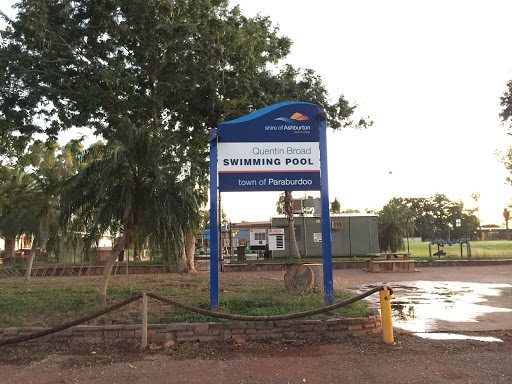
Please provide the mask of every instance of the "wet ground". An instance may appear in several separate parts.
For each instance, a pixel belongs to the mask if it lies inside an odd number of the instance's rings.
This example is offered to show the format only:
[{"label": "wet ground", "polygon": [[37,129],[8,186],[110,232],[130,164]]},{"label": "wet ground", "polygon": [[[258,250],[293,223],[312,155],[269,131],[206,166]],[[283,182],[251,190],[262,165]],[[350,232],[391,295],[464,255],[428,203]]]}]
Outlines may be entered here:
[{"label": "wet ground", "polygon": [[[503,326],[496,327],[496,323],[489,321],[491,316],[510,314],[512,309],[500,307],[496,299],[500,299],[504,288],[512,288],[510,284],[500,284],[436,281],[419,281],[415,282],[397,282],[389,285],[394,289],[396,299],[392,300],[393,327],[412,332],[422,337],[441,339],[445,338],[456,339],[463,338],[463,335],[456,335],[449,332],[458,331],[484,331],[502,330]],[[379,308],[379,297],[371,296],[368,300],[372,307]],[[374,287],[374,284],[363,284],[357,291],[363,292]],[[492,339],[488,341],[497,341]]]},{"label": "wet ground", "polygon": [[[512,266],[493,267],[425,268],[419,273],[370,273],[359,270],[334,270],[334,288],[364,289],[369,286],[387,284],[395,289],[395,344],[384,344],[380,336],[373,338],[354,338],[329,342],[257,343],[246,342],[240,346],[233,343],[213,344],[177,343],[171,350],[160,347],[141,352],[136,349],[102,349],[98,346],[72,346],[14,347],[0,351],[0,384],[103,383],[107,384],[124,383],[252,383],[256,384],[283,383],[423,383],[428,384],[511,383],[512,372],[512,296],[500,294],[512,287]],[[283,272],[267,272],[255,274],[230,273],[220,275],[221,286],[225,279],[253,280],[262,278],[283,279]],[[459,339],[435,340],[438,334],[456,333]],[[409,328],[431,338],[419,338],[404,329]],[[490,337],[503,341],[493,343],[478,341]],[[464,341],[463,336],[472,337]]]}]

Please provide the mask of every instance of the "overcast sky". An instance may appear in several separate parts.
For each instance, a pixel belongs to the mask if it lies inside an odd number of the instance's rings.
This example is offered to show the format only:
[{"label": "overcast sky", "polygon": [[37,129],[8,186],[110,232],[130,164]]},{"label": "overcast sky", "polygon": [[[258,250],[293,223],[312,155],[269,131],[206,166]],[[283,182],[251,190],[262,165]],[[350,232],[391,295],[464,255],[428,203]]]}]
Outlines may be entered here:
[{"label": "overcast sky", "polygon": [[[507,174],[494,151],[510,146],[512,139],[498,119],[500,97],[505,90],[506,81],[512,79],[512,50],[510,46],[512,1],[364,1],[238,0],[231,3],[240,5],[245,15],[263,14],[279,25],[281,33],[293,39],[292,52],[287,61],[295,66],[312,68],[323,77],[333,98],[340,94],[359,105],[359,113],[371,116],[375,123],[373,127],[365,131],[346,130],[329,134],[328,142],[330,199],[339,198],[343,209],[380,209],[393,197],[430,197],[439,191],[453,200],[463,199],[469,209],[475,205],[470,195],[479,191],[481,218],[487,223],[503,223],[502,213],[512,196],[512,187],[504,185]],[[238,202],[240,193],[223,193],[223,204],[228,215],[235,221],[246,218],[252,205]],[[273,213],[274,196],[264,199],[265,193],[253,198],[254,212],[249,219],[265,219]]]},{"label": "overcast sky", "polygon": [[[237,0],[230,3],[240,5],[245,15],[252,16],[259,12],[267,16],[294,42],[291,54],[284,62],[299,67],[313,69],[322,76],[333,99],[342,93],[349,100],[359,105],[357,114],[370,115],[375,125],[366,131],[345,130],[328,134],[330,199],[339,198],[343,209],[380,209],[393,197],[430,197],[439,191],[453,200],[462,199],[469,208],[476,206],[470,194],[480,192],[480,215],[485,223],[503,223],[502,210],[511,202],[512,188],[505,185],[506,173],[495,152],[512,144],[512,139],[499,121],[499,99],[505,90],[506,82],[512,78],[512,52],[510,48],[512,1],[506,0],[471,1],[467,0],[422,1],[340,0]],[[222,205],[232,222],[264,220],[275,214],[276,192],[257,193],[222,193]],[[0,9],[12,15],[10,5],[15,1],[3,0]],[[303,196],[301,192],[294,192],[295,197]]]}]

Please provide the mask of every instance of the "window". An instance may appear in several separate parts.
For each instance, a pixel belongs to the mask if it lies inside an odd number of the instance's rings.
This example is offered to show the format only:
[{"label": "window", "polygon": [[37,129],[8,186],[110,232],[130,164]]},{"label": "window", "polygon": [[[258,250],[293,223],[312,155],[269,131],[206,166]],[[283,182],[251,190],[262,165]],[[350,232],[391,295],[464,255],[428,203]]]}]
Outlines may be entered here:
[{"label": "window", "polygon": [[261,233],[258,232],[254,233],[254,240],[257,241],[262,241],[266,240],[266,233]]},{"label": "window", "polygon": [[336,230],[341,230],[343,226],[343,224],[341,220],[337,221],[332,221],[331,224],[331,229]]}]

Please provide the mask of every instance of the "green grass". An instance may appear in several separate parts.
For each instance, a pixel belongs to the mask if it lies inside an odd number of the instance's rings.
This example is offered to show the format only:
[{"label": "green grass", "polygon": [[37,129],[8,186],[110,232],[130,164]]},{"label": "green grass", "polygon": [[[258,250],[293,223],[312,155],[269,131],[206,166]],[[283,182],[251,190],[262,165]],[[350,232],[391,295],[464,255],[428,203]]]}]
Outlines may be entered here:
[{"label": "green grass", "polygon": [[[51,327],[94,313],[97,309],[94,305],[95,290],[100,277],[59,277],[57,278],[33,278],[28,286],[23,285],[22,278],[2,278],[0,288],[0,327],[42,326]],[[283,281],[258,277],[256,273],[248,281],[239,279],[235,276],[222,276],[219,297],[220,311],[226,313],[257,316],[279,315],[305,311],[325,306],[323,295],[313,293],[303,296],[292,296],[285,290]],[[112,276],[108,291],[108,299],[111,304],[130,297],[134,294],[143,291],[151,292],[178,300],[182,303],[206,309],[209,308],[209,276],[205,274],[180,275],[176,274],[154,275]],[[148,318],[151,323],[224,321],[217,319],[178,309],[153,299],[149,299]],[[117,324],[140,323],[140,301],[137,301],[91,324]],[[367,316],[371,313],[364,302],[358,302],[334,312],[334,316],[350,317]],[[334,300],[342,300],[352,297],[350,293],[336,290]],[[311,318],[326,318],[332,315],[318,315]]]},{"label": "green grass", "polygon": [[[512,258],[512,241],[470,241],[472,259],[501,259]],[[429,242],[422,242],[420,243],[409,243],[409,248],[413,258],[422,259],[429,259]],[[446,256],[441,256],[441,259],[461,259],[459,243],[451,246],[446,245],[439,248],[446,252]],[[462,247],[463,253],[463,258],[466,259],[467,255],[466,245],[464,243]],[[437,245],[432,245],[432,255],[437,251]],[[438,259],[438,257],[434,255],[433,259]],[[407,250],[407,244],[404,249]]]},{"label": "green grass", "polygon": [[[297,297],[289,294],[283,289],[266,284],[265,286],[261,287],[261,291],[270,290],[271,295],[267,294],[259,295],[252,297],[248,297],[242,294],[233,294],[227,295],[221,300],[220,311],[224,313],[239,314],[251,316],[274,316],[307,311],[313,309],[324,307],[325,303],[322,295],[312,293],[307,295]],[[308,318],[313,319],[326,319],[334,316],[343,317],[351,317],[370,316],[371,312],[363,301],[359,301],[350,305],[331,312],[331,314],[319,314]],[[152,317],[153,322],[157,323],[180,322],[193,322],[220,321],[218,319],[181,310],[161,317]],[[350,293],[339,290],[334,291],[335,301],[346,300],[353,296]],[[204,300],[196,301],[190,304],[200,308],[208,309],[210,303]]]},{"label": "green grass", "polygon": [[31,319],[35,315],[38,319],[50,318],[58,314],[66,314],[72,312],[77,312],[77,316],[92,313],[95,309],[93,305],[94,294],[94,290],[92,286],[83,285],[75,286],[71,285],[63,289],[56,284],[45,284],[44,288],[31,285],[24,286],[21,279],[2,279],[2,284],[0,290],[0,323],[2,327],[18,326],[23,325],[32,325],[37,326],[41,325],[40,320],[32,322]]},{"label": "green grass", "polygon": [[[470,241],[472,255],[472,259],[512,259],[512,241]],[[286,258],[278,258],[274,259],[269,259],[249,260],[241,262],[234,260],[229,261],[234,264],[241,263],[280,263],[284,262],[289,263],[297,262],[302,263],[317,263],[321,262],[321,258],[304,258],[300,259]],[[409,250],[412,258],[419,260],[429,260],[429,242],[411,243],[409,245]],[[451,246],[446,245],[439,248],[446,252],[446,256],[441,256],[441,260],[457,259],[461,259],[459,243]],[[332,261],[362,261],[366,259],[365,257],[334,257]],[[463,259],[467,259],[467,249],[465,243],[462,248],[463,252]],[[437,245],[432,245],[432,255],[437,251]],[[407,252],[407,243],[404,248],[398,252]],[[433,259],[438,260],[438,256],[433,256]]]}]

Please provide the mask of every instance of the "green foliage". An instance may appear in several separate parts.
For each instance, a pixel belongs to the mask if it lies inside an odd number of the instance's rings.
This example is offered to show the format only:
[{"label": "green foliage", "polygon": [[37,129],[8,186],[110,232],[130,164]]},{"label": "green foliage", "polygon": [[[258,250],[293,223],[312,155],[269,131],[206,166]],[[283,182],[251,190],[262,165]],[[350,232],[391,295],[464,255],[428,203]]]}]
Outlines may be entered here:
[{"label": "green foliage", "polygon": [[27,151],[18,155],[14,165],[1,167],[0,177],[3,179],[0,185],[0,231],[8,238],[13,239],[17,236],[23,234],[34,237],[34,242],[37,247],[45,247],[49,252],[58,253],[60,242],[60,236],[58,219],[59,205],[58,193],[63,181],[78,170],[76,154],[82,146],[79,141],[73,140],[62,149],[57,143],[48,143],[34,142]]},{"label": "green foliage", "polygon": [[325,107],[330,117],[329,124],[334,128],[351,126],[364,127],[372,124],[366,118],[355,122],[351,117],[356,107],[341,96],[331,104],[323,80],[310,69],[296,69],[289,65],[277,70],[268,66],[275,65],[288,54],[291,42],[288,38],[280,36],[268,17],[259,16],[248,18],[242,15],[238,7],[229,9],[225,0],[173,0],[132,1],[104,0],[100,2],[67,1],[21,2],[16,19],[9,22],[3,37],[5,42],[0,51],[0,71],[4,74],[0,92],[0,111],[6,120],[0,120],[0,130],[7,133],[16,132],[22,139],[43,131],[51,139],[69,127],[91,127],[108,141],[114,132],[127,125],[144,126],[150,124],[159,129],[166,129],[184,148],[175,154],[189,160],[204,157],[206,128],[215,126],[218,121],[230,120],[277,102],[295,100],[308,101]]},{"label": "green foliage", "polygon": [[148,240],[149,248],[154,252],[162,254],[167,262],[174,262],[181,256],[183,244],[182,234],[199,226],[199,212],[197,200],[188,177],[183,178],[181,164],[172,160],[173,152],[169,151],[167,140],[149,127],[145,129],[126,128],[121,132],[116,132],[106,145],[96,144],[84,152],[83,158],[87,163],[86,167],[66,182],[62,190],[62,219],[69,229],[86,233],[86,244],[90,245],[99,240],[100,236],[107,232],[113,234],[124,232],[130,245],[137,237]]},{"label": "green foliage", "polygon": [[[503,95],[500,99],[500,103],[502,110],[499,115],[504,125],[509,125],[507,126],[512,127],[512,80],[509,80],[506,85],[507,89]],[[509,151],[510,153],[510,148]]]},{"label": "green foliage", "polygon": [[356,209],[348,209],[344,210],[340,213],[349,214],[356,214],[360,213],[360,211]]},{"label": "green foliage", "polygon": [[341,213],[341,205],[336,196],[333,202],[331,202],[331,213],[336,214],[337,214]]},{"label": "green foliage", "polygon": [[276,203],[276,212],[280,215],[284,215],[285,213],[285,194],[283,191],[279,196],[278,200]]},{"label": "green foliage", "polygon": [[381,251],[397,252],[399,250],[403,249],[404,243],[403,238],[413,233],[414,227],[414,223],[412,219],[413,215],[406,205],[399,199],[393,198],[383,208],[379,213],[379,243]]},{"label": "green foliage", "polygon": [[[403,199],[399,198],[400,203],[405,205],[412,211],[415,228],[414,233],[410,236],[416,236],[425,239],[437,239],[460,238],[468,236],[471,239],[475,239],[479,231],[480,222],[478,218],[475,214],[475,210],[465,210],[463,201],[451,201],[447,196],[438,193],[435,196],[426,198],[409,198]],[[457,220],[460,220],[460,226],[457,226]]]},{"label": "green foliage", "polygon": [[[16,18],[7,21],[0,52],[0,145],[13,153],[31,140],[34,134],[45,134],[49,140],[55,140],[59,133],[72,127],[91,129],[106,140],[104,148],[99,144],[87,152],[87,161],[92,162],[67,184],[63,196],[63,216],[75,233],[86,229],[89,245],[105,230],[115,234],[123,230],[139,249],[148,236],[150,243],[170,260],[175,260],[180,250],[182,230],[197,230],[199,223],[186,200],[200,206],[207,201],[208,173],[208,128],[281,101],[299,100],[315,103],[327,109],[331,128],[371,126],[371,121],[351,119],[355,108],[342,95],[332,104],[321,78],[311,70],[276,66],[289,52],[291,40],[281,36],[268,17],[259,16],[248,18],[242,15],[238,7],[229,8],[226,0],[115,0],[87,1],[89,0],[20,1]],[[133,137],[153,141],[152,147],[134,146]],[[152,150],[127,155],[126,148]],[[161,188],[171,188],[167,201]],[[161,142],[156,153],[155,141]]]}]

